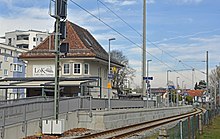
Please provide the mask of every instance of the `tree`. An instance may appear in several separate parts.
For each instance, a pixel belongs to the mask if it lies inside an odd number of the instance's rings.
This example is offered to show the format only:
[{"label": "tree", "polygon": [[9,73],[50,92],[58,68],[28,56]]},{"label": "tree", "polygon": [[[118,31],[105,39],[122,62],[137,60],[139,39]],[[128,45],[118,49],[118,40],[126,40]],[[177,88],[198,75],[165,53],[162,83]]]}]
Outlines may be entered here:
[{"label": "tree", "polygon": [[210,84],[213,86],[216,86],[214,85],[218,84],[220,77],[220,66],[217,66],[216,69],[212,70],[210,76],[209,75],[210,80]]},{"label": "tree", "polygon": [[198,88],[198,86],[197,81],[194,88],[196,91]]},{"label": "tree", "polygon": [[112,84],[113,88],[116,88],[118,93],[118,94],[122,94],[123,93],[124,85],[124,81],[126,78],[132,80],[133,80],[134,75],[135,71],[134,69],[129,66],[129,61],[126,56],[123,55],[122,51],[114,50],[109,54],[111,54],[111,58],[115,60],[119,63],[125,66],[121,68],[118,68],[114,71],[113,75]]},{"label": "tree", "polygon": [[200,89],[206,89],[206,84],[205,80],[200,80],[198,85],[196,81],[196,83],[194,88],[195,90]]}]

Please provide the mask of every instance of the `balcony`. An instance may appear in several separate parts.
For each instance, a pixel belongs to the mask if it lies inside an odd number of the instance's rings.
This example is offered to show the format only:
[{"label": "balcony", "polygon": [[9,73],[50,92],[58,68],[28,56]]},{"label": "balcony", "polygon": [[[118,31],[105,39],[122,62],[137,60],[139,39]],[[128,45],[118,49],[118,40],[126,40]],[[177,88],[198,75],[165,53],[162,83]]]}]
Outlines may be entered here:
[{"label": "balcony", "polygon": [[24,45],[22,44],[28,45],[29,44],[29,40],[17,40],[16,43],[18,45]]}]

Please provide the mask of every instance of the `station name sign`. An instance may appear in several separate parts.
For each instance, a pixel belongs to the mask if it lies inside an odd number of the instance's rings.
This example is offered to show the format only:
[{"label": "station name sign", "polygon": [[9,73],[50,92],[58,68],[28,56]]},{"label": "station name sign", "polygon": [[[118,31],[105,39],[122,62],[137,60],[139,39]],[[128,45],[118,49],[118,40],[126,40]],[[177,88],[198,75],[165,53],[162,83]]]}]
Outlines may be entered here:
[{"label": "station name sign", "polygon": [[33,77],[54,77],[55,75],[55,65],[33,65]]}]

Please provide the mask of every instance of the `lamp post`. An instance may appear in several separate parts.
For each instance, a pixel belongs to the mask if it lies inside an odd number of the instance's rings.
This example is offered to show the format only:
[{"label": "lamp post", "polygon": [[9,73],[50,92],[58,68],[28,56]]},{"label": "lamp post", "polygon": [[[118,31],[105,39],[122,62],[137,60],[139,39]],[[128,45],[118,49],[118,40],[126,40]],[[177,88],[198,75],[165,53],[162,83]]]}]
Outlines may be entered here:
[{"label": "lamp post", "polygon": [[178,81],[179,77],[176,77],[176,83],[177,87],[176,92],[176,105],[178,108],[178,92],[179,86]]},{"label": "lamp post", "polygon": [[182,81],[182,89],[184,89],[184,82],[186,81]]},{"label": "lamp post", "polygon": [[[149,84],[149,80],[147,80],[147,92],[146,91],[147,99],[147,109],[149,105],[148,104],[148,100],[150,92],[149,90],[148,92],[149,87],[150,89]],[[153,60],[147,60],[147,79],[149,75],[149,62]],[[151,96],[150,97],[151,99]]]},{"label": "lamp post", "polygon": [[[167,96],[168,100],[168,107],[169,105],[169,77],[168,73],[172,71],[171,70],[167,70],[167,86],[168,98]],[[171,97],[171,102],[172,100],[172,95]]]},{"label": "lamp post", "polygon": [[112,109],[111,108],[110,105],[110,94],[111,82],[110,77],[109,77],[111,73],[110,70],[110,42],[117,39],[113,38],[110,38],[109,41],[109,49],[108,56],[109,54],[108,65],[108,87],[107,85],[108,91],[108,110]]}]

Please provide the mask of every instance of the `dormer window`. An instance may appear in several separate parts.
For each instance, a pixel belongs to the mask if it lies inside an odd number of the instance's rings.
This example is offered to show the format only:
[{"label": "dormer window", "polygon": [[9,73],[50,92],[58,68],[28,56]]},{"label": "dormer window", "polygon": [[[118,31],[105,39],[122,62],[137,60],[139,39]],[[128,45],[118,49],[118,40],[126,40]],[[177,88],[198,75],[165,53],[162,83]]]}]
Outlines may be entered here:
[{"label": "dormer window", "polygon": [[92,46],[91,42],[86,38],[84,38],[84,39],[90,47]]}]

